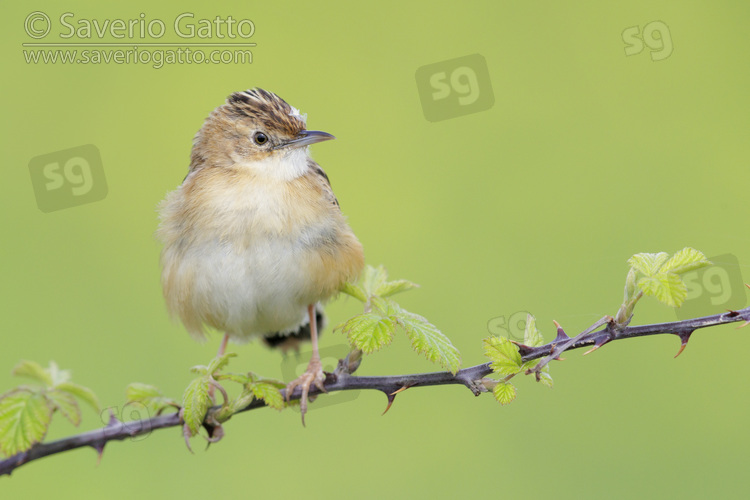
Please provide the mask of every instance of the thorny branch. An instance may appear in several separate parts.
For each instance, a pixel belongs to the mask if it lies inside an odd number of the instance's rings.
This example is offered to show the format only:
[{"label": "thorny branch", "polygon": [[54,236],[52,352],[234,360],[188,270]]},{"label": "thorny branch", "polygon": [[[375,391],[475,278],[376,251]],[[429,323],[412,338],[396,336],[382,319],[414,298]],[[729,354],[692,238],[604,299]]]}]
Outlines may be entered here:
[{"label": "thorny branch", "polygon": [[[537,367],[559,357],[562,352],[589,346],[594,350],[612,341],[661,334],[675,334],[681,339],[681,345],[677,355],[683,351],[692,333],[697,329],[743,321],[743,326],[750,324],[750,308],[682,321],[618,328],[606,317],[596,323],[603,329],[585,332],[571,339],[559,325],[555,340],[542,346],[532,347],[518,344],[523,362],[548,356]],[[481,382],[482,378],[492,373],[488,362],[460,370],[454,375],[448,372],[438,372],[391,376],[352,376],[359,364],[361,353],[355,351],[339,362],[337,369],[326,377],[325,385],[327,392],[370,389],[384,392],[388,399],[387,412],[397,394],[409,388],[455,384],[464,385],[476,395],[486,391]],[[181,426],[183,423],[178,413],[124,423],[112,417],[105,427],[48,443],[38,444],[29,450],[0,461],[0,475],[10,475],[15,469],[28,462],[51,455],[86,446],[93,447],[101,456],[106,442],[125,439],[147,434],[158,429]],[[255,400],[241,412],[257,409],[265,406],[262,400]],[[300,398],[301,388],[297,387],[289,398],[295,400]],[[312,387],[309,394],[320,393],[319,389]],[[210,434],[213,430],[210,425],[204,423]],[[210,409],[209,413],[218,410],[218,406]]]}]

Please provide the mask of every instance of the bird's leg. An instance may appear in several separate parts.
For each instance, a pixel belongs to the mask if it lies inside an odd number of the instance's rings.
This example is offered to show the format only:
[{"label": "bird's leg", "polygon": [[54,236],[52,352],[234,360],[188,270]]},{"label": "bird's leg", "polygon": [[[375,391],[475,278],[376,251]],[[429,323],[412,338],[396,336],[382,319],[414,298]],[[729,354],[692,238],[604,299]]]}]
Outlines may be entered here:
[{"label": "bird's leg", "polygon": [[304,417],[307,410],[308,396],[309,389],[313,384],[323,392],[326,392],[324,385],[325,375],[323,371],[318,347],[317,326],[315,304],[308,305],[308,312],[310,320],[310,327],[312,348],[313,352],[306,371],[298,378],[288,384],[286,388],[286,397],[288,401],[292,393],[297,386],[301,386],[302,390],[302,394],[300,400],[300,409],[302,417],[302,422],[304,426]]},{"label": "bird's leg", "polygon": [[221,357],[225,352],[227,347],[229,336],[226,332],[221,342],[219,349],[217,353],[217,357]]}]

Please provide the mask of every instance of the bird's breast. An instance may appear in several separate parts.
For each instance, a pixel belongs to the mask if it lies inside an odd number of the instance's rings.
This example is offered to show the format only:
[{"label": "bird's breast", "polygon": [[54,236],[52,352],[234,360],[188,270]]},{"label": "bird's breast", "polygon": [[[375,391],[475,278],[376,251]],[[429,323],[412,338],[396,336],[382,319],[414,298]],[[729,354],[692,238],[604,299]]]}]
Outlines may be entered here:
[{"label": "bird's breast", "polygon": [[162,256],[164,290],[172,309],[185,320],[184,315],[199,314],[201,322],[239,337],[294,328],[304,317],[304,306],[329,298],[348,280],[356,277],[363,264],[362,249],[340,212],[313,183],[306,184],[304,179],[291,182],[248,175],[244,172],[222,172],[217,169],[192,180],[188,178],[181,188],[170,194],[162,207],[162,223],[158,234],[165,244]]}]

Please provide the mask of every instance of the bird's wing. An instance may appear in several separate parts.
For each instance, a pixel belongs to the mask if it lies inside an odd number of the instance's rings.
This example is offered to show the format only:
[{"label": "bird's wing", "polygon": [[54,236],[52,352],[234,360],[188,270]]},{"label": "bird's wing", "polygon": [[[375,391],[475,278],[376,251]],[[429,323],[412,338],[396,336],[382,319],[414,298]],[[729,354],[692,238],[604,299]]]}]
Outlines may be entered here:
[{"label": "bird's wing", "polygon": [[308,164],[310,169],[320,180],[324,191],[327,197],[329,197],[332,203],[336,206],[340,208],[339,203],[332,189],[329,178],[321,166],[314,161],[309,159]]}]

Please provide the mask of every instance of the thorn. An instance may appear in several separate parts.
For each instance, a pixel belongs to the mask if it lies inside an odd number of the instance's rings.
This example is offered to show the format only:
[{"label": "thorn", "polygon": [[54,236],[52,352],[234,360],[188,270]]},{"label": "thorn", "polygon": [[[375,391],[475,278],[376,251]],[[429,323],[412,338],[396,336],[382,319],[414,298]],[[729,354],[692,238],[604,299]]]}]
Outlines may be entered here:
[{"label": "thorn", "polygon": [[399,389],[391,394],[392,395],[394,396],[399,393],[402,392],[411,387],[411,385],[405,385]]},{"label": "thorn", "polygon": [[518,347],[519,353],[522,357],[527,354],[533,352],[534,348],[530,346],[521,343],[517,341],[511,340],[509,339],[512,343]]},{"label": "thorn", "polygon": [[612,336],[602,336],[596,341],[594,346],[583,354],[584,356],[598,349],[612,340]]},{"label": "thorn", "polygon": [[727,314],[728,317],[735,317],[739,315],[740,314],[739,312],[735,310],[727,309],[728,313]]},{"label": "thorn", "polygon": [[404,385],[399,389],[391,393],[386,393],[386,395],[388,399],[388,404],[381,416],[386,414],[391,407],[394,401],[397,394],[402,392],[411,387],[412,385],[410,384],[408,385]]},{"label": "thorn", "polygon": [[681,345],[677,353],[674,357],[677,358],[684,350],[690,338],[690,337],[694,330],[689,330],[691,331],[685,331],[677,333],[681,341]]},{"label": "thorn", "polygon": [[741,325],[737,327],[737,329],[742,328],[746,326],[750,325],[750,320],[749,320],[747,321],[746,321]]},{"label": "thorn", "polygon": [[106,428],[114,427],[114,426],[122,424],[122,423],[116,416],[111,408],[110,407],[109,413],[110,413]]},{"label": "thorn", "polygon": [[91,445],[91,447],[95,449],[97,453],[97,465],[98,467],[101,462],[101,460],[106,442],[102,441],[103,442],[98,442]]},{"label": "thorn", "polygon": [[395,399],[396,392],[392,393],[386,393],[386,396],[388,400],[388,402],[387,406],[381,415],[382,416],[386,414],[391,407]]},{"label": "thorn", "polygon": [[553,320],[553,322],[555,325],[557,329],[557,335],[553,343],[557,344],[558,342],[569,340],[570,338],[564,331],[560,324],[557,321]]}]

